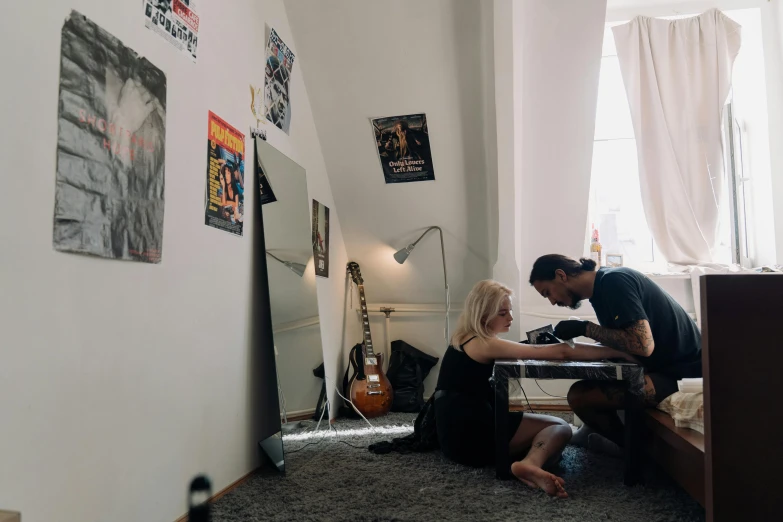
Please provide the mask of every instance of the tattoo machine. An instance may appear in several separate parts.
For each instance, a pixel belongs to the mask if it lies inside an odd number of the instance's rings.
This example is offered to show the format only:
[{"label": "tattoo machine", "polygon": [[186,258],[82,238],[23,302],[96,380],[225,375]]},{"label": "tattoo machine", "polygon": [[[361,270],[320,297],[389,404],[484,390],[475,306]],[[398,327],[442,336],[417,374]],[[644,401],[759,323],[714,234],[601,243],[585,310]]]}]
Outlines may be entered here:
[{"label": "tattoo machine", "polygon": [[563,342],[568,345],[573,349],[575,348],[574,342],[571,340],[567,341],[563,341],[557,338],[554,334],[554,329],[552,324],[527,332],[528,342],[531,344],[555,344]]}]

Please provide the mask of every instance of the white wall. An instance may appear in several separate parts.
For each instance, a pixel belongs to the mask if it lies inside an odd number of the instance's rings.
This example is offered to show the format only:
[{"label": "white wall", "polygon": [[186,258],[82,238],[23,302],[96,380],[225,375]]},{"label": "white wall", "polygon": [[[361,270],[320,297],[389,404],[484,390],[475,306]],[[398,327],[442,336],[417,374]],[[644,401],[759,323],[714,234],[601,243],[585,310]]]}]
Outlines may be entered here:
[{"label": "white wall", "polygon": [[[394,252],[415,240],[429,225],[440,225],[443,229],[452,302],[459,305],[475,282],[490,276],[488,206],[492,196],[488,195],[484,148],[486,141],[483,106],[488,102],[482,92],[484,63],[481,46],[482,9],[479,0],[388,1],[384,0],[298,0],[285,2],[313,107],[313,112],[351,260],[359,262],[369,302],[416,303],[444,303],[441,251],[437,232],[430,232],[402,266],[393,259]],[[436,181],[385,185],[369,118],[426,112],[434,160]],[[332,357],[338,380],[328,383],[330,394],[340,385],[347,358],[347,350],[362,338],[357,317],[350,309],[347,279],[337,280],[348,259],[338,260],[333,255],[331,284],[340,285],[347,300],[332,312],[349,311],[340,325],[344,334],[343,355]],[[435,318],[424,320],[435,339],[441,335],[441,321]],[[407,341],[418,334],[399,328],[396,337]],[[383,334],[372,325],[373,339]],[[321,325],[329,322],[321,307]]]},{"label": "white wall", "polygon": [[[437,233],[432,233],[419,244],[404,265],[398,265],[391,255],[416,239],[430,224],[443,227],[450,285],[455,303],[461,301],[475,282],[490,275],[488,256],[487,180],[485,174],[481,37],[481,9],[478,0],[455,1],[383,0],[298,0],[285,2],[299,49],[314,115],[351,259],[359,263],[366,285],[368,301],[442,303],[444,298],[441,252]],[[428,117],[436,181],[432,182],[385,184],[369,118],[426,112]],[[335,263],[334,270],[344,269]]]},{"label": "white wall", "polygon": [[[553,309],[527,282],[534,261],[542,255],[554,252],[579,258],[583,248],[589,189],[599,72],[606,0],[574,1],[557,1],[534,0],[514,4],[514,32],[518,37],[514,45],[514,64],[521,72],[521,82],[514,88],[521,105],[521,139],[514,140],[521,164],[520,176],[522,193],[518,202],[521,236],[520,288],[515,313],[522,332],[550,323],[556,324],[559,319],[535,317],[527,314],[535,313],[565,317],[571,314]],[[525,387],[528,397],[544,395],[536,386],[526,382]]]},{"label": "white wall", "polygon": [[[193,64],[143,25],[142,3],[113,0],[6,2],[0,28],[1,68],[13,72],[13,81],[4,81],[1,112],[5,194],[12,194],[0,208],[0,330],[4,334],[0,351],[0,507],[22,511],[24,521],[172,521],[185,512],[187,483],[197,472],[209,473],[216,492],[254,468],[259,462],[255,436],[262,427],[255,411],[253,355],[249,346],[252,222],[247,222],[243,239],[203,226],[207,113],[210,109],[241,130],[255,122],[249,110],[248,84],[263,84],[264,23],[270,24],[296,50],[280,0],[200,1],[201,30],[198,63]],[[167,104],[166,205],[162,264],[152,265],[104,260],[54,252],[52,238],[60,35],[63,22],[71,8],[77,9],[166,72],[168,83]],[[293,119],[290,138],[268,124],[269,141],[307,169],[309,194],[332,207],[332,262],[338,266],[346,259],[340,228],[297,57],[292,78]],[[342,314],[340,277],[317,282],[325,348],[339,354]],[[224,288],[234,289],[235,312],[216,319],[215,303],[225,298]],[[339,355],[327,356],[327,369],[335,374]],[[221,288],[209,284],[220,269]],[[235,270],[224,271],[227,252]],[[255,203],[249,190],[248,215]]]},{"label": "white wall", "polygon": [[[520,269],[522,244],[521,217],[522,210],[520,206],[522,188],[520,155],[522,108],[520,87],[521,73],[518,64],[520,53],[515,44],[521,36],[516,30],[515,13],[520,12],[520,3],[515,4],[510,0],[494,0],[493,29],[494,81],[488,85],[494,85],[494,105],[487,108],[495,110],[487,120],[496,122],[495,135],[497,139],[496,152],[496,171],[488,170],[488,174],[495,179],[494,185],[497,191],[496,206],[489,208],[498,227],[496,261],[493,267],[492,279],[504,282],[518,297],[521,287]],[[521,339],[519,323],[514,322],[508,334],[509,339]]]},{"label": "white wall", "polygon": [[783,6],[779,0],[774,0],[761,8],[762,12],[762,25],[766,72],[766,81],[769,115],[769,137],[770,149],[771,181],[776,242],[776,262],[783,264],[783,148],[777,145],[783,141]]}]

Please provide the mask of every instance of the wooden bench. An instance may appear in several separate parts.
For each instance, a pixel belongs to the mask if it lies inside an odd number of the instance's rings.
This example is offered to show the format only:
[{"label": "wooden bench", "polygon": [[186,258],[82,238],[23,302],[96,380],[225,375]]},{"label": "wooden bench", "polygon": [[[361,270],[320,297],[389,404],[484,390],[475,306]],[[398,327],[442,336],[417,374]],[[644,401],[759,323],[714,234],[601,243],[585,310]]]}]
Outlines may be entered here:
[{"label": "wooden bench", "polygon": [[676,427],[673,419],[667,413],[654,409],[646,409],[645,423],[651,435],[647,445],[648,452],[657,463],[696,500],[704,507],[705,503],[705,442],[704,435],[692,429]]}]

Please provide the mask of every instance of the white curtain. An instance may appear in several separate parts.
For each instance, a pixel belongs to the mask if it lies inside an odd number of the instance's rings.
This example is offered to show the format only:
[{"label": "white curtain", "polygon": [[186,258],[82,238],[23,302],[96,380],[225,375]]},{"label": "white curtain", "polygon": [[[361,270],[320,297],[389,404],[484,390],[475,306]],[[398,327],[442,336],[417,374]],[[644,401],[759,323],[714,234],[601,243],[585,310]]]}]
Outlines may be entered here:
[{"label": "white curtain", "polygon": [[696,17],[674,20],[638,17],[627,23],[613,28],[619,62],[629,102],[637,146],[642,199],[645,213],[653,238],[669,263],[689,265],[713,262],[712,251],[716,243],[724,171],[721,132],[722,111],[730,90],[732,67],[740,46],[740,26],[714,8]]}]

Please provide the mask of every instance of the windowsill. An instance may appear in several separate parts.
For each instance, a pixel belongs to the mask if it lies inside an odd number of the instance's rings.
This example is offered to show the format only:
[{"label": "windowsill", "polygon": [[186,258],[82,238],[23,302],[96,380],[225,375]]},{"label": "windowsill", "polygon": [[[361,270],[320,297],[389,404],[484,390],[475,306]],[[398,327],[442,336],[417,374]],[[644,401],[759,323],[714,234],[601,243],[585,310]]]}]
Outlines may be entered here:
[{"label": "windowsill", "polygon": [[669,274],[663,273],[659,273],[641,272],[646,276],[653,280],[658,279],[669,279],[673,280],[680,279],[691,279],[691,273],[673,273]]}]

